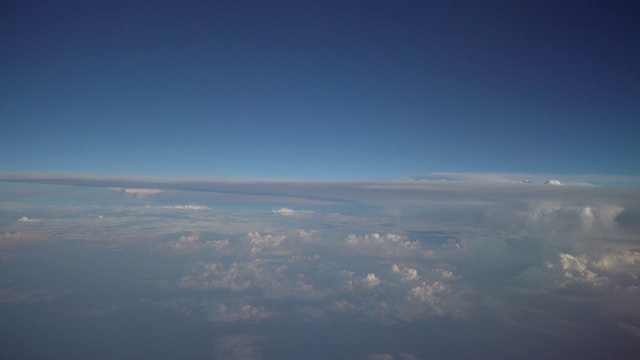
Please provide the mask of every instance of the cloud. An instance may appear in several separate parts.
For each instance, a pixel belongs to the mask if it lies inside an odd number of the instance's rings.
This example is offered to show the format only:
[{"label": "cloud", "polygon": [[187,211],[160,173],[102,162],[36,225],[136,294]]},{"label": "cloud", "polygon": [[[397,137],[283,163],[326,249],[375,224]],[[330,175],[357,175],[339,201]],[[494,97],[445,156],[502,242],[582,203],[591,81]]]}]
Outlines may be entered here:
[{"label": "cloud", "polygon": [[112,190],[137,197],[144,197],[161,193],[164,191],[160,189],[144,188],[111,188]]},{"label": "cloud", "polygon": [[275,235],[268,234],[264,236],[257,232],[251,232],[246,235],[250,241],[251,247],[252,245],[250,252],[252,256],[256,256],[260,253],[266,249],[271,249],[280,247],[286,238],[286,236],[281,234]]},{"label": "cloud", "polygon": [[[596,203],[605,198],[612,202],[624,207],[633,206],[631,199],[638,195],[638,188],[629,186],[620,187],[602,186],[583,186],[585,179],[597,183],[617,182],[640,183],[640,178],[612,176],[564,176],[567,180],[562,187],[536,185],[543,182],[539,176],[524,174],[435,173],[427,176],[428,181],[418,181],[411,179],[376,181],[302,181],[246,179],[190,179],[168,178],[112,177],[77,175],[16,175],[6,174],[0,175],[0,180],[16,182],[23,182],[103,187],[134,194],[146,195],[157,194],[161,191],[177,190],[207,194],[221,194],[236,195],[236,200],[263,202],[267,199],[277,199],[292,203],[327,204],[361,203],[372,204],[384,204],[392,201],[396,203],[430,202],[465,203],[484,201],[510,202],[515,199],[533,201],[547,200],[552,201],[580,200],[584,202]],[[518,182],[523,178],[530,178],[535,184],[524,185]]]},{"label": "cloud", "polygon": [[362,281],[365,286],[366,287],[371,289],[379,285],[380,284],[380,280],[375,274],[369,273],[363,281]]},{"label": "cloud", "polygon": [[611,281],[605,276],[600,276],[594,272],[588,269],[587,264],[589,260],[586,256],[577,257],[570,254],[560,253],[559,256],[563,272],[564,279],[559,286],[564,287],[578,283],[583,284],[588,284],[594,287],[599,287],[608,285]]},{"label": "cloud", "polygon": [[640,251],[631,250],[620,252],[612,252],[596,257],[591,257],[584,254],[579,256],[567,253],[559,253],[556,260],[546,261],[543,267],[533,267],[525,272],[525,277],[534,277],[534,283],[553,291],[569,288],[576,290],[586,290],[591,291],[598,290],[607,293],[631,290],[637,287],[637,282],[640,278]]},{"label": "cloud", "polygon": [[195,205],[191,204],[192,205],[173,205],[161,206],[161,208],[166,209],[186,210],[205,210],[209,209],[208,207],[199,205]]},{"label": "cloud", "polygon": [[313,214],[313,212],[308,210],[294,210],[289,208],[283,207],[278,207],[280,208],[276,208],[272,209],[272,213],[284,216],[300,216]]},{"label": "cloud", "polygon": [[409,240],[406,236],[392,233],[381,234],[377,233],[371,233],[360,236],[349,234],[345,240],[345,244],[356,251],[361,252],[365,252],[371,254],[376,254],[380,256],[392,257],[412,255],[413,256],[420,256],[429,257],[434,253],[416,241]]},{"label": "cloud", "polygon": [[418,274],[417,270],[412,268],[406,268],[401,269],[398,265],[394,264],[392,266],[392,272],[395,273],[401,274],[402,278],[401,282],[407,282],[416,281],[420,279],[420,277]]},{"label": "cloud", "polygon": [[544,182],[545,185],[552,185],[559,186],[564,184],[559,180],[555,179],[551,179]]},{"label": "cloud", "polygon": [[24,216],[20,218],[17,220],[20,222],[30,222],[34,221],[26,216]]},{"label": "cloud", "polygon": [[214,240],[200,241],[201,235],[197,233],[189,235],[184,235],[180,236],[179,240],[170,244],[168,250],[173,253],[184,254],[192,253],[196,251],[202,251],[208,249],[214,249],[218,255],[227,255],[230,251],[230,243],[228,239],[220,240]]},{"label": "cloud", "polygon": [[[27,200],[17,204],[0,204],[0,210],[8,217],[1,236],[7,240],[21,234],[20,239],[75,240],[73,247],[99,243],[123,250],[131,244],[151,244],[154,253],[176,263],[171,274],[159,280],[169,297],[187,297],[169,306],[192,318],[223,324],[263,322],[276,317],[291,318],[301,315],[307,321],[351,321],[393,324],[437,317],[473,320],[476,314],[500,307],[516,309],[508,315],[516,318],[518,311],[539,314],[541,324],[553,316],[559,323],[572,316],[561,312],[569,303],[605,319],[623,319],[630,330],[639,324],[630,317],[638,311],[640,256],[638,249],[639,189],[631,187],[578,185],[579,178],[560,177],[564,186],[544,186],[547,175],[535,177],[467,174],[438,179],[342,182],[194,180],[82,180],[91,186],[162,190],[162,194],[151,196],[148,206],[140,206],[119,196],[109,198],[110,204],[36,207]],[[26,226],[14,221],[24,214],[37,215],[37,222]],[[214,195],[222,193],[232,206],[217,206]],[[524,305],[513,289],[532,295]],[[298,209],[309,203],[320,204],[312,212]],[[531,178],[531,184],[520,184],[522,178]],[[244,207],[255,200],[261,206]]]},{"label": "cloud", "polygon": [[593,262],[593,265],[597,268],[613,274],[626,274],[636,279],[640,276],[640,251],[630,250],[619,253],[611,253],[603,256]]}]

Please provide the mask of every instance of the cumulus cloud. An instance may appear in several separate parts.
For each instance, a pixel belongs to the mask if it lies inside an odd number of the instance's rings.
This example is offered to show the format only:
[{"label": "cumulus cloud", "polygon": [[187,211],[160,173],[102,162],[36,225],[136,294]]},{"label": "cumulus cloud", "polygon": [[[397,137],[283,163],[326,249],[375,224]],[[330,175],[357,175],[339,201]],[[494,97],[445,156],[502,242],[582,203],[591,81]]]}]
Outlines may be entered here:
[{"label": "cumulus cloud", "polygon": [[576,255],[562,252],[558,254],[557,260],[546,261],[543,267],[533,267],[525,272],[525,277],[534,278],[534,282],[542,287],[551,286],[550,291],[570,288],[574,290],[587,290],[591,291],[598,290],[606,293],[632,290],[638,286],[637,282],[640,277],[640,251],[628,250],[621,252],[612,252],[595,257],[584,255]]},{"label": "cumulus cloud", "polygon": [[226,255],[231,251],[230,247],[230,243],[228,239],[218,240],[209,240],[201,241],[201,234],[195,233],[193,234],[180,236],[178,241],[170,243],[168,250],[173,253],[180,254],[186,254],[208,249],[216,250],[217,255]]},{"label": "cumulus cloud", "polygon": [[582,205],[578,204],[565,204],[558,202],[544,202],[533,205],[530,210],[519,214],[527,226],[526,230],[531,230],[549,232],[563,232],[567,235],[571,235],[574,232],[580,232],[583,234],[593,233],[592,234],[608,232],[616,228],[617,224],[617,217],[624,211],[623,207],[615,205],[605,204]]},{"label": "cumulus cloud", "polygon": [[20,222],[32,222],[33,220],[26,216],[24,216],[20,218],[17,220]]},{"label": "cumulus cloud", "polygon": [[593,265],[597,268],[613,274],[627,274],[634,278],[638,278],[640,275],[640,251],[628,250],[623,252],[606,254],[593,262]]},{"label": "cumulus cloud", "polygon": [[247,237],[250,241],[251,247],[252,245],[250,252],[252,256],[256,256],[262,252],[266,249],[272,249],[280,247],[285,240],[287,235],[280,234],[272,235],[273,234],[262,235],[258,232],[248,232]]},{"label": "cumulus cloud", "polygon": [[367,274],[366,278],[362,281],[366,288],[373,288],[379,285],[380,283],[380,279],[374,274],[370,274],[372,273],[368,274]]},{"label": "cumulus cloud", "polygon": [[420,279],[420,275],[419,277],[418,272],[416,269],[406,267],[401,269],[397,264],[393,264],[392,267],[392,272],[395,273],[401,274],[401,281],[403,282],[407,282],[416,281]]},{"label": "cumulus cloud", "polygon": [[[638,311],[640,256],[638,249],[638,188],[576,185],[579,179],[562,179],[563,186],[543,186],[544,178],[531,177],[531,184],[523,185],[519,180],[530,177],[520,174],[512,176],[450,176],[441,179],[355,182],[184,181],[114,182],[122,193],[154,195],[134,189],[156,189],[167,193],[149,200],[185,204],[216,204],[200,198],[220,190],[241,204],[255,201],[282,204],[291,207],[248,209],[235,206],[231,209],[192,205],[107,206],[33,208],[0,203],[1,210],[8,216],[0,237],[5,240],[13,237],[72,240],[89,239],[122,244],[153,240],[154,248],[177,263],[170,279],[162,279],[171,296],[191,296],[190,300],[176,301],[171,306],[181,313],[220,324],[261,322],[282,315],[312,314],[305,318],[322,321],[338,318],[389,324],[434,317],[471,318],[492,303],[517,306],[505,288],[520,288],[549,300],[548,317],[564,316],[556,311],[562,301],[589,300],[577,305],[619,301],[615,307],[626,325],[637,326],[626,318]],[[314,207],[313,216],[297,216],[308,213],[294,208],[320,199],[332,204],[330,208]],[[24,214],[38,214],[37,222],[26,226],[14,221]],[[182,198],[169,192],[176,188],[191,197]],[[105,216],[100,222],[95,220],[99,213]]]},{"label": "cumulus cloud", "polygon": [[371,233],[360,236],[349,234],[345,240],[346,245],[360,252],[364,252],[381,256],[422,256],[427,257],[432,255],[433,251],[423,246],[418,242],[409,240],[406,236],[397,234],[389,233],[384,234],[376,233]]},{"label": "cumulus cloud", "polygon": [[564,287],[578,283],[584,284],[588,284],[595,287],[601,287],[609,284],[610,280],[605,276],[600,276],[594,272],[588,269],[587,264],[589,260],[586,256],[577,257],[570,254],[560,253],[559,256],[563,272],[564,278],[559,286]]},{"label": "cumulus cloud", "polygon": [[564,184],[559,180],[555,179],[551,179],[544,182],[545,185],[553,185],[557,186],[562,185]]},{"label": "cumulus cloud", "polygon": [[386,271],[382,271],[378,274],[369,273],[358,282],[354,282],[358,277],[354,272],[343,272],[341,293],[335,294],[341,297],[332,302],[329,309],[334,312],[381,321],[387,323],[392,323],[400,321],[411,321],[417,319],[438,316],[464,317],[465,309],[467,305],[463,298],[463,291],[451,284],[460,278],[451,271],[440,268],[430,268],[422,275],[414,268],[394,264]]},{"label": "cumulus cloud", "polygon": [[595,221],[595,218],[592,211],[590,207],[585,207],[580,211],[579,215],[583,229],[587,231],[591,229],[592,228]]}]

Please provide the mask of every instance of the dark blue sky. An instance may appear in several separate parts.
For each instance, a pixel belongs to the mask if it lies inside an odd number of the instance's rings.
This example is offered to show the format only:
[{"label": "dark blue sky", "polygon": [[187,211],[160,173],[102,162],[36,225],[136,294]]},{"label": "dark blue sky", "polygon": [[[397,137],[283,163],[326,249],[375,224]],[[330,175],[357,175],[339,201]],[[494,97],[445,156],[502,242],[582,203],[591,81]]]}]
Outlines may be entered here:
[{"label": "dark blue sky", "polygon": [[381,178],[418,175],[434,171],[556,173],[601,173],[635,175],[640,174],[640,124],[640,2],[393,2],[389,1],[201,2],[3,2],[0,9],[0,172],[78,172],[157,175],[290,178]]}]

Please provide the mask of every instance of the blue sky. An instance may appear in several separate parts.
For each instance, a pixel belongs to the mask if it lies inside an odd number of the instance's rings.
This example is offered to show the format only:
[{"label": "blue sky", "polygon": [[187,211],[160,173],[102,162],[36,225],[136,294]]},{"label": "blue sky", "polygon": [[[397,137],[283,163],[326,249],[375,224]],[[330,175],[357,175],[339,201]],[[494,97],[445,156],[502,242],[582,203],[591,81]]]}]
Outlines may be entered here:
[{"label": "blue sky", "polygon": [[324,179],[392,178],[442,171],[639,175],[640,63],[640,4],[636,2],[481,2],[304,2],[91,2],[31,2],[2,2],[0,13],[0,172],[56,172],[130,175]]}]

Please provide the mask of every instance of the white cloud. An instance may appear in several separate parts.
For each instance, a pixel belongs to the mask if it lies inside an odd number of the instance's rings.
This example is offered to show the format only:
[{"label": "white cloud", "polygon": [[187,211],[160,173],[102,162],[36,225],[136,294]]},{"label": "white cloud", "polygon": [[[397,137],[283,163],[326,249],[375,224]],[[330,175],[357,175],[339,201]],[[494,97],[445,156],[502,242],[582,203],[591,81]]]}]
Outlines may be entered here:
[{"label": "white cloud", "polygon": [[285,240],[286,236],[282,234],[273,235],[269,234],[263,236],[258,232],[248,232],[247,237],[250,241],[251,246],[250,253],[253,256],[257,256],[262,253],[266,249],[272,249],[280,247]]},{"label": "white cloud", "polygon": [[[533,286],[553,292],[569,289],[574,292],[582,293],[586,296],[599,292],[602,296],[625,297],[627,293],[634,292],[640,278],[640,251],[627,250],[622,252],[612,252],[596,257],[591,257],[583,254],[579,256],[567,253],[559,253],[556,261],[545,261],[543,266],[530,268],[523,273],[523,278]],[[620,307],[619,303],[616,307]]]},{"label": "white cloud", "polygon": [[371,289],[379,285],[380,283],[380,279],[374,274],[371,273],[367,275],[365,279],[362,281],[365,286],[366,287]]},{"label": "white cloud", "polygon": [[206,210],[210,208],[206,207],[207,206],[189,204],[187,205],[173,205],[161,206],[161,208],[167,209],[186,210]]},{"label": "white cloud", "polygon": [[629,250],[619,253],[613,253],[605,255],[592,263],[597,268],[613,274],[625,274],[635,278],[640,277],[640,251]]},{"label": "white cloud", "polygon": [[407,282],[416,281],[420,279],[420,277],[416,269],[406,267],[401,269],[398,265],[394,264],[392,266],[392,272],[401,274],[402,278],[402,282]]},{"label": "white cloud", "polygon": [[375,254],[379,256],[385,256],[396,257],[400,256],[417,255],[427,257],[432,255],[433,251],[423,246],[418,242],[409,240],[406,236],[390,233],[384,234],[374,233],[370,233],[362,236],[358,236],[354,234],[349,234],[345,240],[346,245],[357,250],[360,253],[365,252],[371,254]]},{"label": "white cloud", "polygon": [[297,231],[297,235],[301,238],[303,242],[310,243],[319,243],[320,241],[319,232],[316,230],[308,230],[300,229],[298,230]]},{"label": "white cloud", "polygon": [[258,232],[249,232],[247,235],[252,245],[256,246],[267,247],[279,247],[283,243],[286,238],[286,236],[282,234],[274,235],[268,234],[263,236]]},{"label": "white cloud", "polygon": [[[504,290],[507,286],[527,286],[537,297],[548,295],[549,309],[566,300],[585,299],[605,309],[604,303],[624,298],[620,318],[637,313],[640,269],[640,253],[638,249],[638,189],[575,185],[576,179],[563,179],[564,186],[542,186],[543,179],[532,177],[533,185],[518,184],[524,176],[485,178],[469,176],[465,178],[422,181],[384,181],[321,183],[299,182],[222,181],[174,183],[121,183],[118,191],[135,195],[138,189],[158,189],[175,204],[215,204],[203,198],[220,189],[237,195],[238,205],[263,200],[251,194],[266,193],[296,202],[272,201],[295,208],[309,199],[331,198],[332,208],[314,210],[313,216],[287,216],[305,213],[288,207],[260,210],[237,207],[214,209],[201,205],[136,206],[89,206],[76,208],[53,206],[37,208],[24,205],[0,204],[3,213],[10,214],[0,236],[5,244],[13,237],[61,240],[89,239],[121,244],[160,238],[154,250],[178,255],[171,258],[182,272],[163,280],[172,293],[193,296],[194,302],[177,306],[201,318],[220,323],[263,321],[278,315],[273,309],[285,312],[303,308],[318,321],[337,317],[385,323],[393,323],[440,316],[459,318],[475,314],[492,301],[508,305],[511,300]],[[36,223],[24,226],[14,220],[25,214],[39,214]],[[173,188],[187,189],[187,199],[170,193]],[[531,267],[521,277],[512,269]],[[104,214],[102,221],[94,221],[99,214]]]},{"label": "white cloud", "polygon": [[583,230],[587,231],[592,229],[590,228],[592,228],[595,221],[595,217],[592,212],[590,207],[587,206],[582,209],[579,215],[581,222]]},{"label": "white cloud", "polygon": [[564,184],[559,180],[555,179],[551,179],[544,182],[545,185],[552,185],[559,186]]},{"label": "white cloud", "polygon": [[588,269],[587,264],[589,260],[586,256],[577,257],[570,254],[560,253],[559,256],[562,268],[564,272],[564,279],[560,286],[563,287],[576,284],[588,284],[594,287],[600,287],[610,284],[610,279],[605,276],[600,276],[594,272]]},{"label": "white cloud", "polygon": [[164,191],[160,189],[146,188],[120,188],[114,187],[116,188],[109,188],[115,191],[124,193],[125,194],[132,195],[136,197],[143,197],[151,195],[155,195],[160,193]]},{"label": "white cloud", "polygon": [[[220,240],[214,240],[200,241],[201,236],[197,233],[180,236],[179,240],[170,244],[169,245],[168,251],[179,254],[183,254],[194,253],[192,252],[208,249],[215,249],[218,256],[228,254],[230,250],[230,243],[228,239]],[[168,249],[165,246],[164,249]]]},{"label": "white cloud", "polygon": [[20,222],[32,222],[33,220],[27,217],[28,216],[24,216],[17,220]]},{"label": "white cloud", "polygon": [[432,283],[428,283],[424,282],[418,286],[412,288],[408,296],[410,301],[414,303],[428,308],[427,312],[440,316],[446,315],[444,307],[446,299],[445,298],[446,294],[451,291],[448,285],[443,282],[437,281]]}]

